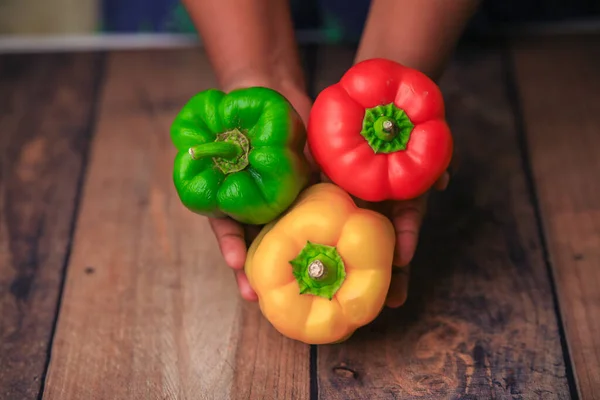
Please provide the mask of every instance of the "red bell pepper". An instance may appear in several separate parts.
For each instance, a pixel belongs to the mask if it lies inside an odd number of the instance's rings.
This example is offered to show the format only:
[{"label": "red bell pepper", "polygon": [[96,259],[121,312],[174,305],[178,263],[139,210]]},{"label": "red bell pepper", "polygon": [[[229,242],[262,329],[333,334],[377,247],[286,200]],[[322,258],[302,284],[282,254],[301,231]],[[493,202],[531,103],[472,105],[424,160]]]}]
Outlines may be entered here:
[{"label": "red bell pepper", "polygon": [[324,173],[336,184],[354,196],[367,201],[402,200],[415,198],[429,190],[447,168],[451,160],[453,149],[453,140],[445,118],[444,102],[439,87],[423,73],[386,59],[370,59],[356,64],[345,73],[340,81],[324,89],[318,96],[312,108],[308,126],[308,142],[313,157]]}]

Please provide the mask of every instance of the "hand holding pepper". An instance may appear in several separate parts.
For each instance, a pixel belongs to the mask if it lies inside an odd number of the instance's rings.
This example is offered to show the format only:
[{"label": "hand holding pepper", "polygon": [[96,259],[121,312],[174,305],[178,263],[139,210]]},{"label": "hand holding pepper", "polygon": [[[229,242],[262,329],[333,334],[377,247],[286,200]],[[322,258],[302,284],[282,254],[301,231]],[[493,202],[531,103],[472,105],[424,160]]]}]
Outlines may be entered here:
[{"label": "hand holding pepper", "polygon": [[[182,0],[200,34],[220,86],[226,91],[239,87],[260,86],[270,87],[285,95],[307,123],[311,105],[310,97],[306,95],[293,29],[288,0],[267,0],[259,2],[243,0]],[[441,74],[443,67],[466,23],[478,4],[478,0],[459,0],[434,4],[424,0],[373,0],[355,61],[379,57],[400,61],[435,78]],[[394,262],[396,266],[408,266],[416,247],[419,229],[426,207],[426,194],[416,199],[370,205],[389,217],[393,223],[396,234]],[[211,219],[211,224],[226,262],[235,272],[241,295],[248,300],[257,299],[242,271],[247,252],[246,242],[256,235],[257,228],[248,230],[232,219]],[[400,273],[393,276],[387,304],[391,306],[401,306],[406,296],[408,274]],[[449,178],[445,172],[433,186],[438,189],[446,188]]]},{"label": "hand holding pepper", "polygon": [[[230,218],[209,218],[210,225],[217,239],[222,254],[228,266],[232,268],[242,297],[249,301],[257,301],[256,294],[249,285],[247,277],[244,271],[244,266],[246,261],[248,245],[260,231],[261,226],[242,224]],[[271,82],[267,78],[253,77],[245,78],[241,77],[225,89],[230,90],[246,87],[260,86],[272,88],[285,96],[306,123],[310,111],[311,101],[307,94],[296,85],[287,83],[279,84]],[[311,165],[316,172],[314,161]],[[306,151],[307,159],[312,160]]]},{"label": "hand holding pepper", "polygon": [[[406,301],[409,274],[408,267],[417,245],[419,228],[426,209],[426,194],[415,199],[404,201],[392,201],[380,203],[371,203],[354,198],[359,206],[377,211],[389,217],[394,226],[396,234],[396,241],[394,257],[394,271],[386,304],[390,307],[399,307]],[[210,225],[218,241],[220,249],[228,266],[233,269],[240,292],[243,298],[250,301],[257,301],[256,295],[250,286],[243,268],[246,260],[248,244],[254,239],[261,227],[241,224],[229,218],[209,218]],[[267,86],[272,87],[284,95],[292,104],[306,122],[310,113],[312,102],[306,93],[301,88],[291,84],[279,85],[269,82],[265,79],[248,78],[238,80],[233,88],[256,86]],[[314,172],[318,177],[313,177],[312,184],[320,181],[331,182],[323,175],[318,173],[318,169],[307,148],[304,153],[310,161]],[[434,189],[443,190],[448,185],[449,177],[446,172],[434,185]]]},{"label": "hand holding pepper", "polygon": [[446,171],[453,153],[453,141],[445,117],[444,104],[440,90],[432,80],[422,73],[387,59],[374,58],[360,62],[349,68],[339,81],[321,91],[313,106],[309,120],[308,141],[315,160],[332,182],[338,185],[363,202],[356,201],[364,207],[370,207],[389,216],[394,224],[397,237],[394,264],[400,268],[390,290],[389,306],[400,306],[405,300],[408,278],[408,266],[417,245],[418,230],[425,212],[427,192],[432,188],[444,190],[450,177]]}]

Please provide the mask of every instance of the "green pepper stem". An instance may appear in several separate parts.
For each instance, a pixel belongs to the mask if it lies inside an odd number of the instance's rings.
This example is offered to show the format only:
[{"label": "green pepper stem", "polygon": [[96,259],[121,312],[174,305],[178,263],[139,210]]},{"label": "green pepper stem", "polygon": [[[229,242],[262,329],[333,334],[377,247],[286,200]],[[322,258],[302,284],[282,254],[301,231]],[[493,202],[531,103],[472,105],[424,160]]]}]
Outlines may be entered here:
[{"label": "green pepper stem", "polygon": [[240,156],[243,151],[239,145],[229,142],[212,142],[191,147],[189,150],[190,157],[195,160],[208,157],[216,157],[228,159],[232,159]]},{"label": "green pepper stem", "polygon": [[231,174],[245,169],[249,163],[248,156],[250,149],[250,143],[248,138],[239,129],[235,128],[217,135],[214,142],[205,143],[190,147],[188,151],[192,160],[211,158],[218,169],[224,174]]}]

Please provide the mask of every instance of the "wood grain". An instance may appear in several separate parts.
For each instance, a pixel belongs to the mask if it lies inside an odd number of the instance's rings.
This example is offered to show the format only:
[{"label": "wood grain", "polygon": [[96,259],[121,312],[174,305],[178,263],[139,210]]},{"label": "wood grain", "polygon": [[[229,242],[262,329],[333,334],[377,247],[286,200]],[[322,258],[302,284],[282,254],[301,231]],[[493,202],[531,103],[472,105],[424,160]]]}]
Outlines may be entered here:
[{"label": "wood grain", "polygon": [[90,137],[90,127],[102,61],[101,56],[90,54],[71,55],[5,55],[0,58],[0,399],[37,399],[46,366],[62,279],[63,268],[67,257],[79,186]]},{"label": "wood grain", "polygon": [[181,205],[174,190],[171,175],[174,150],[169,137],[169,127],[178,110],[196,92],[216,85],[207,61],[201,53],[190,51],[128,52],[111,55],[101,102],[98,125],[77,226],[44,398],[49,399],[195,399],[264,398],[304,399],[308,396],[308,348],[281,338],[262,318],[255,304],[242,304],[231,271],[225,266],[206,219],[192,214]]},{"label": "wood grain", "polygon": [[[318,347],[319,399],[489,399],[568,399],[569,392],[550,284],[519,152],[514,119],[505,89],[505,70],[498,49],[468,48],[460,51],[441,83],[445,96],[449,121],[455,136],[460,168],[447,192],[432,197],[419,248],[413,264],[409,299],[405,306],[396,310],[386,309],[374,323],[358,331],[354,337],[342,344]],[[352,56],[328,50],[323,52],[320,67],[329,77],[342,75],[340,70],[348,67]]]},{"label": "wood grain", "polygon": [[235,374],[231,392],[231,399],[277,399],[308,400],[310,388],[310,363],[309,346],[286,338],[279,334],[262,315],[257,305],[253,303],[247,303],[242,306],[239,334],[235,362]]},{"label": "wood grain", "polygon": [[528,140],[532,165],[550,257],[556,279],[559,300],[579,391],[581,399],[600,399],[600,267],[600,77],[600,37],[595,37],[524,41],[514,46],[514,60],[523,113],[524,126]]}]

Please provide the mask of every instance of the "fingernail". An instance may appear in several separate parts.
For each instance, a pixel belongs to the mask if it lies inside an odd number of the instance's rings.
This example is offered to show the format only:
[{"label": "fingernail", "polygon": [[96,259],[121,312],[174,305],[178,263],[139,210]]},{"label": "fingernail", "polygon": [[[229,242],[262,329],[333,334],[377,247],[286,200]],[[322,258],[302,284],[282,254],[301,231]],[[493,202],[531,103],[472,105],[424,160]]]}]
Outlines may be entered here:
[{"label": "fingernail", "polygon": [[444,174],[436,184],[436,189],[440,191],[442,191],[446,190],[449,184],[450,180],[450,174],[447,172],[444,173]]},{"label": "fingernail", "polygon": [[244,300],[249,301],[257,301],[258,299],[256,294],[250,285],[247,277],[244,272],[240,271],[235,272],[236,279],[241,296]]},{"label": "fingernail", "polygon": [[409,276],[408,269],[402,268],[403,269],[394,267],[394,269],[386,302],[386,306],[390,308],[397,308],[401,306],[406,302],[408,294],[408,286]]},{"label": "fingernail", "polygon": [[245,300],[249,301],[254,302],[258,300],[256,293],[250,288],[246,288],[242,290],[242,296]]}]

